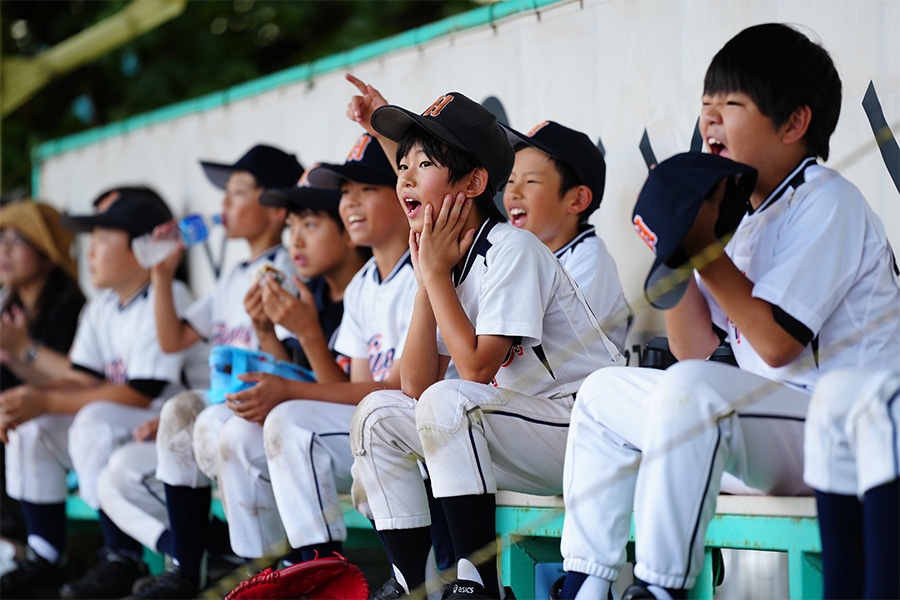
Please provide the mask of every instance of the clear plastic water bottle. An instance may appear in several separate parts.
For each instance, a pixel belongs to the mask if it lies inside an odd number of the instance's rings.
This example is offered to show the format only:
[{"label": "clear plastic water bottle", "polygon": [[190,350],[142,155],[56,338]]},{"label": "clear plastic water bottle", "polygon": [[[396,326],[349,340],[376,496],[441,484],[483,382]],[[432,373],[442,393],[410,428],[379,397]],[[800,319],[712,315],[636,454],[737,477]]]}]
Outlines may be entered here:
[{"label": "clear plastic water bottle", "polygon": [[222,223],[222,215],[215,215],[211,217],[195,214],[191,214],[177,222],[177,228],[171,228],[165,235],[154,237],[152,232],[136,238],[132,242],[132,249],[136,258],[143,268],[150,268],[161,262],[171,255],[182,243],[184,247],[190,247],[208,238],[211,227]]}]

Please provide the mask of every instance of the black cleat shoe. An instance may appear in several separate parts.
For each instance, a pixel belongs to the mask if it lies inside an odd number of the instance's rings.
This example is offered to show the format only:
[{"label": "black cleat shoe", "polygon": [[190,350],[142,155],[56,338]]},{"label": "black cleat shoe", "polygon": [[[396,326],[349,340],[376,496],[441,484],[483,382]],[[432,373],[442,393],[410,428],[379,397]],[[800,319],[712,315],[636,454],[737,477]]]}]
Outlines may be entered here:
[{"label": "black cleat shoe", "polygon": [[81,578],[67,582],[59,590],[60,597],[64,599],[118,599],[129,594],[136,580],[147,574],[147,568],[142,562],[119,554],[111,549],[106,548],[101,551],[102,555],[100,561],[86,572]]},{"label": "black cleat shoe", "polygon": [[196,597],[198,592],[197,586],[182,575],[177,565],[172,565],[162,574],[152,578],[137,582],[132,590],[132,595],[129,599],[192,599]]},{"label": "black cleat shoe", "polygon": [[409,597],[403,588],[396,579],[393,577],[387,581],[375,592],[370,596],[369,600],[399,600],[408,599]]},{"label": "black cleat shoe", "polygon": [[0,598],[50,598],[55,597],[58,589],[64,580],[64,570],[62,565],[51,563],[36,553],[28,546],[24,560],[17,561],[14,569],[4,574],[0,580]]},{"label": "black cleat shoe", "polygon": [[682,589],[669,589],[639,581],[629,587],[623,592],[622,600],[677,600],[681,598],[686,598],[686,591]]}]

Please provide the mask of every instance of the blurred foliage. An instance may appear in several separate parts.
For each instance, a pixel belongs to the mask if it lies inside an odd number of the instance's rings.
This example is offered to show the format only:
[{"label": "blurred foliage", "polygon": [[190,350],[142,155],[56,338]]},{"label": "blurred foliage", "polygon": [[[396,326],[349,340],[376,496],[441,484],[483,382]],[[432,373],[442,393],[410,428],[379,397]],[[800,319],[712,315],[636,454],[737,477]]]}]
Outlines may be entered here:
[{"label": "blurred foliage", "polygon": [[[2,191],[19,195],[29,193],[31,172],[30,151],[35,144],[126,118],[130,116],[221,89],[405,31],[478,6],[474,1],[372,0],[289,1],[265,0],[211,0],[190,2],[182,15],[87,65],[53,80],[27,103],[2,120]],[[93,1],[1,0],[0,21],[3,56],[32,56],[114,13],[127,4],[125,0]]]}]

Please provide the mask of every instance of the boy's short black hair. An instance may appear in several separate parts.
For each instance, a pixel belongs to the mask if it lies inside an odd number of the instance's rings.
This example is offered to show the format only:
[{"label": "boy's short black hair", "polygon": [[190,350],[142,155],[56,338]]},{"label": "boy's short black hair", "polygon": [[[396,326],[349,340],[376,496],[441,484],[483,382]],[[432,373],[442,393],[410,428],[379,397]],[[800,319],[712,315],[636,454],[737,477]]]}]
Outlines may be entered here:
[{"label": "boy's short black hair", "polygon": [[776,128],[781,126],[798,107],[809,106],[811,110],[811,121],[804,138],[809,153],[827,160],[829,153],[829,139],[836,126],[840,112],[842,83],[832,59],[826,50],[792,27],[783,24],[769,23],[746,28],[731,39],[714,57],[705,75],[704,94],[741,92],[750,96],[763,114],[771,118]]},{"label": "boy's short black hair", "polygon": [[[398,142],[395,160],[398,164],[414,147],[419,146],[430,160],[448,169],[449,173],[449,184],[457,183],[470,173],[481,166],[477,160],[472,154],[449,145],[431,134],[418,125],[412,124],[406,131]],[[484,218],[499,222],[507,221],[493,200],[493,196],[487,187],[473,202],[480,215]]]},{"label": "boy's short black hair", "polygon": [[338,212],[337,211],[323,210],[319,210],[307,207],[290,206],[288,209],[288,215],[294,215],[300,218],[304,218],[310,216],[328,217],[336,223],[341,233],[345,231],[344,224]]},{"label": "boy's short black hair", "polygon": [[[555,167],[560,177],[559,195],[561,199],[570,190],[580,185],[581,182],[574,170],[568,163],[554,156],[544,153]],[[525,148],[533,148],[534,146],[524,142],[519,142],[513,147],[516,153]],[[579,222],[585,222],[593,211],[589,211],[586,207],[579,215]]]}]

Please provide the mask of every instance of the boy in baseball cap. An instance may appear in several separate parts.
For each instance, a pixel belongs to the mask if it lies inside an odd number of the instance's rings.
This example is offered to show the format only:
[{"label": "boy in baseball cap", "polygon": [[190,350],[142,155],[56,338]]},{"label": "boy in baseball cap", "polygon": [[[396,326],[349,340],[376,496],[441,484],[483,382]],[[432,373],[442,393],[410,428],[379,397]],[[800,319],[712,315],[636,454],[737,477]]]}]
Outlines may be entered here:
[{"label": "boy in baseball cap", "polygon": [[626,336],[633,321],[633,316],[624,296],[614,260],[588,220],[599,206],[603,196],[606,166],[603,155],[585,134],[551,121],[543,121],[525,134],[504,126],[515,153],[515,163],[503,193],[503,203],[512,225],[533,232],[554,253],[578,285],[608,336],[620,351],[624,350]]},{"label": "boy in baseball cap", "polygon": [[[723,472],[730,472],[750,487],[780,495],[809,494],[803,479],[804,424],[812,390],[822,374],[843,367],[894,368],[900,351],[898,308],[900,300],[892,253],[882,225],[858,190],[838,173],[817,164],[817,157],[827,158],[829,140],[840,112],[841,82],[829,53],[798,31],[783,24],[763,24],[744,29],[716,54],[706,74],[699,128],[710,153],[674,156],[651,172],[634,212],[637,231],[658,253],[648,281],[648,297],[663,308],[671,351],[680,361],[664,371],[654,369],[602,370],[590,376],[579,390],[566,462],[566,516],[561,543],[567,574],[562,598],[604,598],[621,568],[632,512],[638,537],[634,573],[639,582],[626,591],[624,598],[684,597],[702,568],[704,532],[714,513]],[[721,343],[717,330],[724,331],[739,367],[705,360]],[[823,552],[825,571],[846,579],[849,557]],[[838,497],[819,504],[819,516],[842,514]],[[859,546],[845,551],[860,554]]]},{"label": "boy in baseball cap", "polygon": [[[504,598],[494,560],[479,561],[471,555],[480,549],[495,547],[495,493],[498,488],[547,494],[560,493],[566,433],[574,393],[584,377],[598,367],[622,363],[621,355],[601,330],[584,298],[549,249],[535,236],[504,223],[493,203],[493,196],[507,182],[515,157],[506,135],[491,112],[457,91],[442,95],[420,115],[391,104],[363,114],[360,120],[386,139],[396,143],[397,194],[412,228],[409,243],[419,285],[401,365],[401,390],[371,393],[359,406],[351,429],[354,463],[354,498],[358,506],[373,516],[404,594],[423,584],[430,547],[428,501],[416,459],[425,459],[433,491],[446,515],[457,561],[457,581],[453,582],[450,598]],[[451,356],[462,379],[442,380]]]},{"label": "boy in baseball cap", "polygon": [[[193,350],[170,355],[163,353],[157,342],[152,288],[148,271],[139,266],[129,245],[132,239],[173,218],[168,208],[156,193],[145,187],[119,187],[104,193],[95,202],[97,213],[87,216],[62,216],[62,224],[72,230],[92,233],[88,259],[92,282],[100,290],[84,309],[69,356],[71,367],[43,385],[25,384],[0,396],[3,438],[10,437],[8,464],[9,491],[22,502],[29,534],[29,553],[17,569],[3,576],[2,596],[17,597],[46,593],[59,584],[65,559],[65,505],[67,469],[73,468],[78,475],[80,495],[89,506],[99,508],[97,478],[112,452],[135,426],[157,414],[163,398],[178,390],[184,366],[204,359]],[[65,584],[59,592],[65,598],[118,597],[128,593],[134,580],[147,571],[141,561],[142,545],[119,530],[103,511],[99,512],[105,545],[100,561],[83,578]],[[186,287],[180,283],[173,288],[175,306],[183,309],[190,300]]]},{"label": "boy in baseball cap", "polygon": [[[397,389],[400,383],[399,362],[406,338],[416,285],[408,247],[408,225],[394,193],[396,177],[379,144],[367,134],[357,139],[343,164],[321,164],[311,169],[305,179],[315,188],[297,188],[290,195],[306,207],[298,215],[309,215],[311,206],[340,214],[344,232],[340,244],[370,248],[372,256],[342,290],[343,318],[331,348],[349,360],[349,376],[337,377],[315,367],[318,383],[290,381],[266,374],[255,374],[245,380],[258,381],[254,387],[225,397],[238,417],[267,411],[260,437],[266,452],[256,454],[243,449],[255,442],[245,435],[239,444],[236,437],[229,437],[230,453],[236,456],[259,456],[249,469],[235,462],[234,468],[223,467],[220,475],[226,490],[238,487],[255,490],[257,502],[275,506],[293,551],[282,560],[281,567],[339,552],[347,533],[338,505],[338,493],[349,491],[352,456],[347,439],[357,402],[375,389]],[[265,282],[264,295],[267,316],[290,329],[292,320],[280,302],[274,282]],[[282,191],[265,195],[262,202],[288,203],[290,197]],[[267,579],[263,573],[242,588],[258,589]],[[311,251],[298,244],[296,252],[303,262]],[[319,246],[318,253],[332,252],[337,241],[329,242],[331,250]],[[305,348],[306,331],[294,331]]]},{"label": "boy in baseball cap", "polygon": [[[262,294],[257,274],[267,268],[274,268],[287,276],[287,286],[294,271],[289,253],[281,244],[286,209],[261,206],[259,198],[268,189],[295,185],[304,170],[294,155],[270,146],[255,145],[233,164],[199,161],[210,183],[224,191],[222,221],[227,239],[244,239],[249,247],[249,258],[218,278],[213,288],[182,312],[173,307],[171,292],[175,271],[183,253],[178,251],[150,270],[157,292],[155,299],[157,335],[164,352],[177,352],[201,339],[212,345],[228,345],[257,351],[261,345],[252,320],[245,308],[245,297]],[[153,545],[176,558],[173,567],[141,590],[142,597],[168,597],[194,593],[203,586],[202,575],[208,530],[212,480],[217,474],[218,462],[215,457],[200,463],[205,455],[195,454],[196,432],[202,432],[205,448],[215,448],[223,425],[234,414],[223,404],[208,405],[206,394],[200,389],[181,393],[167,401],[161,412],[156,442],[158,479],[165,484],[169,529],[160,533],[161,547],[157,541]],[[259,534],[278,541],[281,534],[278,530]]]}]

